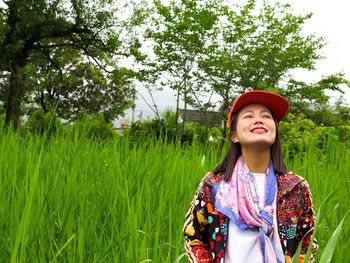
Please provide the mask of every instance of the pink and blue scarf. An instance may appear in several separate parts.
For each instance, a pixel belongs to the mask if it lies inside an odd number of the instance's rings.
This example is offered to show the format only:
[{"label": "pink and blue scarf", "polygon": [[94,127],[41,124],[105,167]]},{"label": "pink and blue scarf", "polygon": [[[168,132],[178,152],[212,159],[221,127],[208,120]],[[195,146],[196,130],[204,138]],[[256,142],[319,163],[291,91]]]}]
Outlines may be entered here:
[{"label": "pink and blue scarf", "polygon": [[265,263],[278,263],[285,262],[281,245],[278,238],[278,232],[273,223],[274,209],[276,205],[277,182],[272,161],[266,173],[267,178],[266,181],[265,196],[261,197],[265,200],[263,209],[259,211],[257,205],[258,197],[254,190],[254,177],[245,164],[241,155],[236,163],[230,182],[223,181],[214,187],[215,203],[215,209],[229,217],[231,221],[235,223],[240,229],[249,231],[250,230],[259,231],[257,240]]}]

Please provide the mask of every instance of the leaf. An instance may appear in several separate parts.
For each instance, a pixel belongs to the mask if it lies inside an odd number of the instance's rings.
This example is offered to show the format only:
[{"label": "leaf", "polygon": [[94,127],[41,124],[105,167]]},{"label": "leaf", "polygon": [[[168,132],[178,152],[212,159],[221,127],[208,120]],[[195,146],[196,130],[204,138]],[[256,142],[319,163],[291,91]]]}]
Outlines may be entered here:
[{"label": "leaf", "polygon": [[301,249],[303,240],[303,238],[300,242],[294,255],[291,263],[298,263],[299,255],[300,257]]},{"label": "leaf", "polygon": [[334,193],[336,190],[337,189],[333,189],[324,200],[319,209],[317,214],[316,219],[314,230],[310,239],[311,240],[305,256],[304,261],[305,262],[309,262],[310,257],[313,243],[313,241],[315,238],[318,229],[319,221],[320,223],[321,213],[321,209],[323,206],[323,205],[327,203],[329,199]]},{"label": "leaf", "polygon": [[[310,244],[307,251],[306,255],[304,259],[304,262],[308,262],[310,257],[312,245],[312,243],[315,237],[317,231],[321,216],[321,213],[323,206],[329,199],[333,194],[335,191],[336,190],[332,190],[324,200],[320,206],[317,213],[316,218],[315,227],[314,225],[313,233],[310,240],[311,240]],[[301,253],[301,249],[303,241],[303,240],[306,235],[301,239],[301,240],[294,255],[291,263],[298,263],[299,258]]]},{"label": "leaf", "polygon": [[343,218],[338,226],[333,233],[326,246],[322,254],[320,259],[320,263],[326,263],[331,262],[332,257],[338,240],[339,235],[340,235],[345,218],[349,212],[343,217]]},{"label": "leaf", "polygon": [[58,251],[54,257],[51,261],[52,262],[58,257],[65,248],[65,246],[66,248],[71,241],[72,241],[75,236],[75,234],[73,234],[63,245]]},{"label": "leaf", "polygon": [[186,256],[186,253],[181,254],[176,260],[175,263],[179,263],[181,259],[185,256]]}]

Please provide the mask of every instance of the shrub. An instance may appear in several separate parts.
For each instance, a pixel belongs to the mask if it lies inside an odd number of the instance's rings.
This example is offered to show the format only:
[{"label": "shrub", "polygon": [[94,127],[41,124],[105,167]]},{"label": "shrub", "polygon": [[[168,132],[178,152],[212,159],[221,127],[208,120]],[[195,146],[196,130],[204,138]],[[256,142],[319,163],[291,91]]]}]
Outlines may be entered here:
[{"label": "shrub", "polygon": [[330,131],[328,127],[320,126],[316,125],[313,121],[302,116],[296,116],[292,114],[288,114],[287,120],[280,123],[279,127],[281,135],[282,146],[285,151],[292,157],[295,153],[301,152],[305,150],[307,146],[314,145],[318,147],[322,147],[324,143],[326,134]]},{"label": "shrub", "polygon": [[207,134],[205,126],[195,122],[186,122],[182,139],[183,144],[185,142],[190,143],[194,141],[202,142],[202,143],[206,141],[208,138],[208,134]]},{"label": "shrub", "polygon": [[81,118],[83,119],[78,119],[74,124],[74,129],[73,127],[74,132],[79,132],[81,133],[86,132],[88,137],[95,139],[101,140],[105,140],[112,139],[116,136],[116,133],[112,125],[112,123],[107,122],[104,117],[102,113],[98,113],[98,114],[87,117]]},{"label": "shrub", "polygon": [[167,130],[172,131],[174,131],[176,128],[176,113],[170,109],[168,107],[163,113],[161,117],[162,121],[163,120]]},{"label": "shrub", "polygon": [[26,130],[30,130],[32,133],[37,134],[41,134],[46,133],[50,135],[57,132],[59,130],[58,129],[62,128],[62,125],[56,114],[54,110],[48,111],[50,112],[45,113],[40,109],[36,109],[31,112],[27,121],[23,128]]},{"label": "shrub", "polygon": [[[165,118],[140,121],[133,122],[129,129],[125,131],[125,134],[129,136],[131,143],[139,142],[143,142],[151,138],[163,139],[169,141],[173,141],[177,139],[178,135],[178,131],[173,116],[172,117],[169,112],[165,116]],[[207,128],[203,125],[195,122],[186,122],[182,136],[181,143],[186,144],[192,144],[193,142],[208,143],[208,142],[215,143],[220,142],[221,140],[222,131],[216,127]]]},{"label": "shrub", "polygon": [[175,135],[175,130],[171,128],[168,128],[164,120],[162,119],[154,119],[150,120],[138,121],[132,123],[129,129],[125,131],[125,134],[129,136],[131,143],[142,142],[151,138],[164,139],[171,140],[175,138],[176,134]]},{"label": "shrub", "polygon": [[350,142],[350,125],[346,125],[348,126],[340,126],[337,128],[339,132],[339,137],[340,141],[345,142]]}]

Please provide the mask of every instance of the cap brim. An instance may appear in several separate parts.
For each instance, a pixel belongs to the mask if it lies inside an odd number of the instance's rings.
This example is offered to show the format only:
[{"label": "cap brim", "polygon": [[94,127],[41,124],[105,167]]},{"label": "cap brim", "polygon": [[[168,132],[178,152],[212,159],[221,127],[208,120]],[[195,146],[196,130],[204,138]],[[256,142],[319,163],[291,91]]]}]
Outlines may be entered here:
[{"label": "cap brim", "polygon": [[231,126],[232,115],[237,112],[242,108],[250,104],[261,104],[267,107],[273,112],[276,117],[279,123],[288,112],[289,104],[287,100],[283,96],[270,92],[258,90],[253,90],[248,92],[241,94],[234,102],[231,108],[228,118],[227,122],[229,127]]}]

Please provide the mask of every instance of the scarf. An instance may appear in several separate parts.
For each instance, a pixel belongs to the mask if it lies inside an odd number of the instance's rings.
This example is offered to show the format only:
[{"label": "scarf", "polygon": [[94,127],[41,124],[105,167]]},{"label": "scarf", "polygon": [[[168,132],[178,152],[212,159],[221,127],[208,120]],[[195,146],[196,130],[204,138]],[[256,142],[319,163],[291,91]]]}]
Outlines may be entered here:
[{"label": "scarf", "polygon": [[257,241],[261,251],[264,263],[284,263],[284,257],[281,245],[278,239],[278,232],[273,223],[274,209],[276,205],[277,183],[276,177],[272,161],[266,173],[267,178],[265,192],[264,196],[260,196],[265,200],[263,209],[259,212],[258,202],[259,198],[257,195],[255,178],[243,161],[243,157],[241,155],[236,163],[230,182],[222,181],[218,184],[214,186],[215,204],[215,209],[229,217],[241,230],[259,230]]}]

